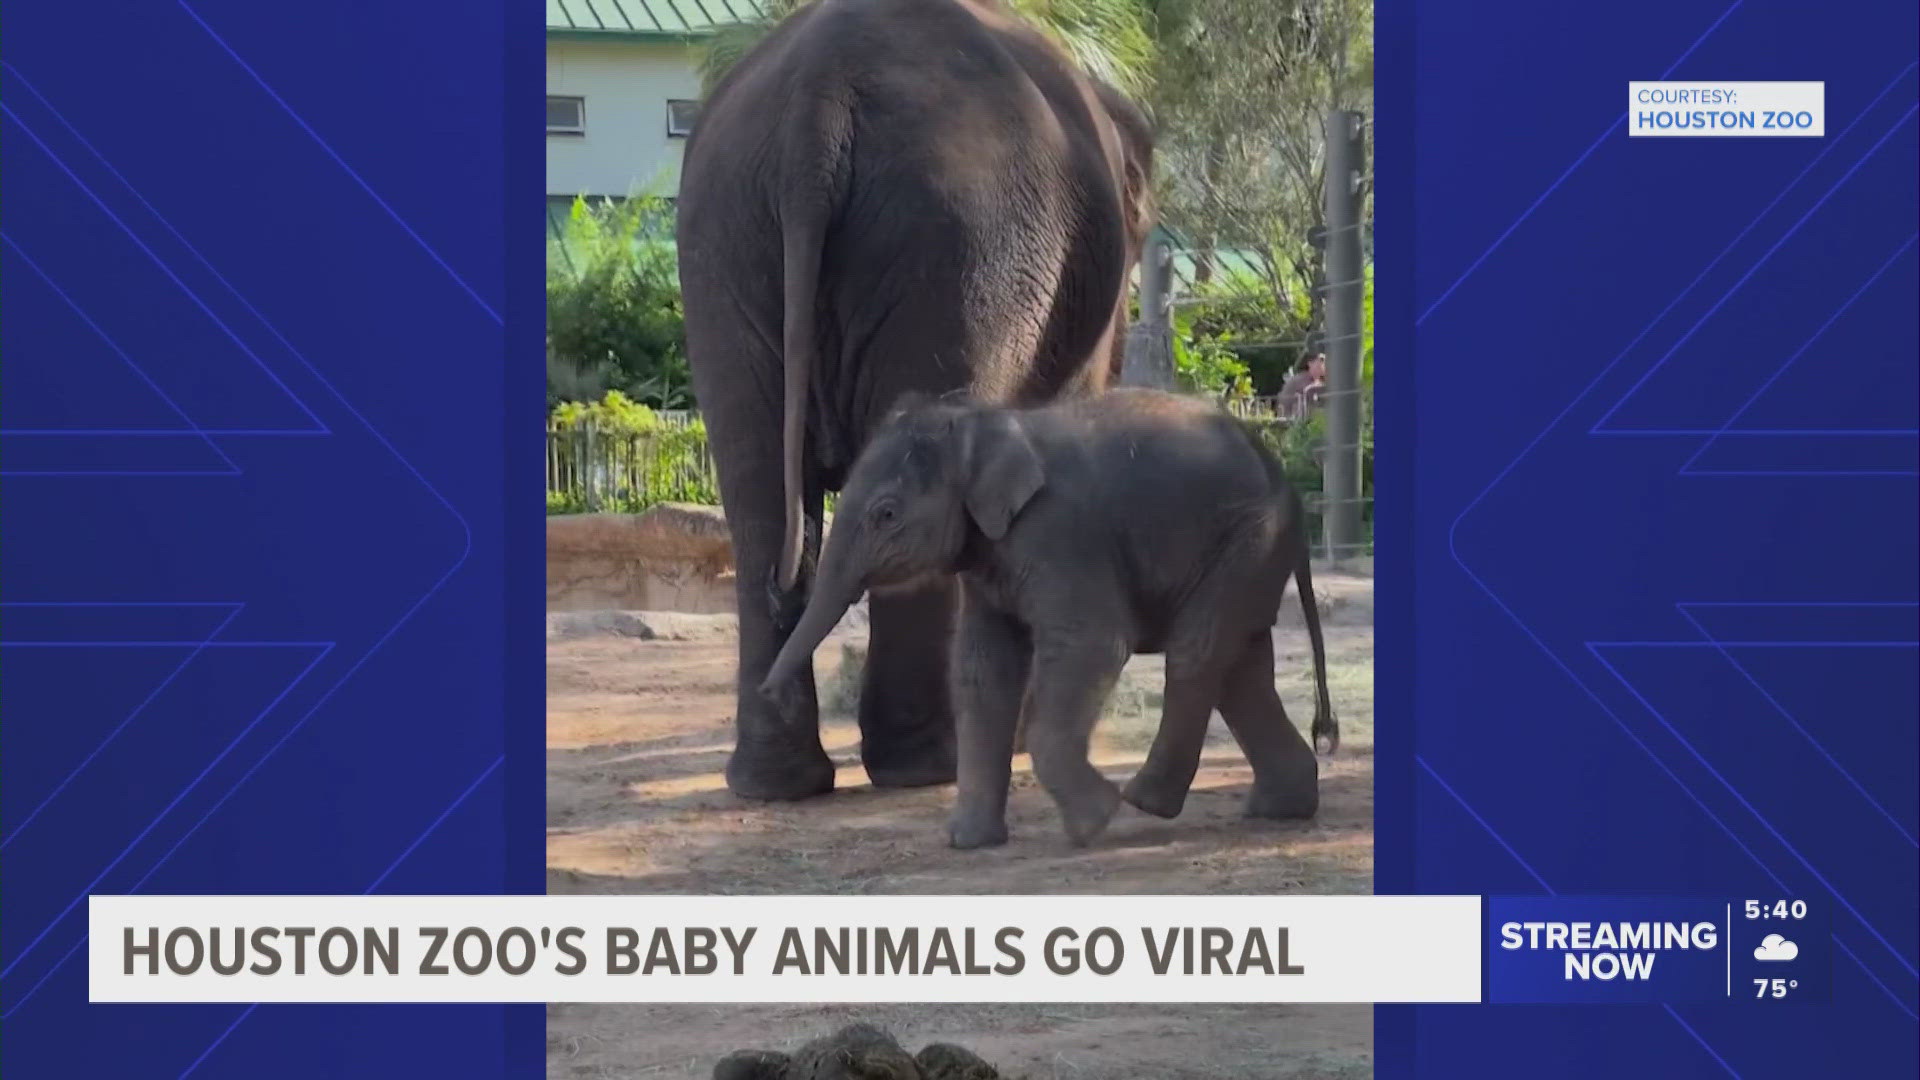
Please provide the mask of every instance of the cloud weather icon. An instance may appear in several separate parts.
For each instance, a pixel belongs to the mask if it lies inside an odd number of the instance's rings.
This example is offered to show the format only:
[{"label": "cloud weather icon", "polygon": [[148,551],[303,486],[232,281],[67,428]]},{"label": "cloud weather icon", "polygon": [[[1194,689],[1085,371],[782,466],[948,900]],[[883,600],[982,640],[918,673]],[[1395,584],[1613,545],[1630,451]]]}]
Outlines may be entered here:
[{"label": "cloud weather icon", "polygon": [[1756,961],[1791,961],[1798,956],[1798,945],[1778,934],[1767,934],[1753,953]]}]

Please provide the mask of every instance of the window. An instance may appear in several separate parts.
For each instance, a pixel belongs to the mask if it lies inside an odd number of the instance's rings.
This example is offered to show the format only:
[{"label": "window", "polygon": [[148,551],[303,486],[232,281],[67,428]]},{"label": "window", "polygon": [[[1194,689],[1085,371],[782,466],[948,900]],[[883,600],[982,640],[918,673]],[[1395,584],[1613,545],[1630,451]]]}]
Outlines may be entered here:
[{"label": "window", "polygon": [[673,137],[685,137],[690,135],[697,115],[699,102],[690,100],[668,100],[667,105],[667,134]]},{"label": "window", "polygon": [[568,96],[547,96],[546,101],[546,129],[549,134],[584,135],[584,98]]}]

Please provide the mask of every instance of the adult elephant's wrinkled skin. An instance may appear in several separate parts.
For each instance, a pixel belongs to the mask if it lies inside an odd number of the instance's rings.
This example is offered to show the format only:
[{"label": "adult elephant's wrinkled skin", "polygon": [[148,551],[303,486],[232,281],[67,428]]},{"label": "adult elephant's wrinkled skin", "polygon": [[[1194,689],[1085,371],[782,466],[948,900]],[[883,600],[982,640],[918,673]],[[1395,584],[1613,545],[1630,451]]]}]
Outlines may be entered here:
[{"label": "adult elephant's wrinkled skin", "polygon": [[[1052,44],[990,0],[820,0],[789,17],[728,73],[706,102],[686,151],[678,201],[678,244],[689,357],[734,543],[740,635],[735,746],[725,772],[732,791],[756,799],[800,799],[831,790],[835,769],[819,742],[816,694],[810,671],[770,700],[756,690],[804,606],[820,541],[823,492],[835,489],[879,422],[902,393],[964,391],[985,400],[1026,404],[1101,390],[1115,368],[1124,324],[1124,282],[1150,223],[1151,132],[1142,114],[1114,90],[1087,78]],[[871,642],[859,707],[863,764],[877,786],[913,786],[951,781],[956,765],[946,669],[955,606],[952,581],[939,579],[871,600]]]}]

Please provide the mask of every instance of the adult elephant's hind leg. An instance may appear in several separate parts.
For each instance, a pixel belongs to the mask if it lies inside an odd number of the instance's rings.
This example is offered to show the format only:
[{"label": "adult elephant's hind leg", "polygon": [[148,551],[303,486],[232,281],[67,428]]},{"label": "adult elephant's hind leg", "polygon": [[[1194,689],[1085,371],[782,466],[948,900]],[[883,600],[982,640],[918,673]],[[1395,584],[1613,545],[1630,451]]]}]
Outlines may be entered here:
[{"label": "adult elephant's hind leg", "polygon": [[[819,524],[809,512],[809,537],[801,589],[782,591],[777,582],[779,524],[733,529],[739,633],[739,660],[736,693],[736,745],[725,770],[729,789],[742,797],[765,800],[798,800],[829,792],[834,786],[835,767],[820,742],[816,684],[810,664],[771,697],[762,694],[758,686],[804,610],[804,591],[817,552]],[[752,513],[737,515],[729,504],[728,521],[759,522]]]},{"label": "adult elephant's hind leg", "polygon": [[912,591],[874,593],[869,596],[870,641],[859,706],[862,762],[876,787],[917,787],[952,782],[956,776],[955,725],[949,685],[949,650],[955,622],[956,584],[948,578]]},{"label": "adult elephant's hind leg", "polygon": [[1220,702],[1221,714],[1253,769],[1254,783],[1247,802],[1248,816],[1283,819],[1309,818],[1318,811],[1318,762],[1312,748],[1289,720],[1274,685],[1274,659],[1271,632],[1264,628],[1254,634],[1226,677]]},{"label": "adult elephant's hind leg", "polygon": [[797,800],[832,791],[835,769],[820,743],[816,689],[810,664],[771,698],[758,688],[802,611],[818,545],[822,494],[813,482],[803,498],[808,520],[808,548],[802,563],[801,587],[788,591],[778,588],[777,565],[786,512],[778,404],[750,392],[760,383],[744,375],[747,363],[778,364],[759,350],[759,340],[743,331],[739,313],[708,310],[712,300],[696,289],[688,296],[689,338],[700,346],[693,372],[711,451],[715,458],[735,562],[738,641],[734,748],[724,771],[729,789],[741,797],[764,800]]}]

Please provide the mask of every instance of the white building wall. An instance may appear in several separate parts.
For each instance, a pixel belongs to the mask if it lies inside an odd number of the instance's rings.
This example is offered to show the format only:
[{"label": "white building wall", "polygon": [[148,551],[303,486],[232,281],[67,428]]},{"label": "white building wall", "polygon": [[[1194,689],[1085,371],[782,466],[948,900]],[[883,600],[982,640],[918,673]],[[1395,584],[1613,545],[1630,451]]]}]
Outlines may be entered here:
[{"label": "white building wall", "polygon": [[636,189],[668,196],[676,192],[684,138],[667,136],[667,100],[697,100],[700,96],[696,46],[657,43],[547,41],[547,94],[585,98],[585,135],[547,135],[547,194],[551,196],[598,195],[623,196]]}]

